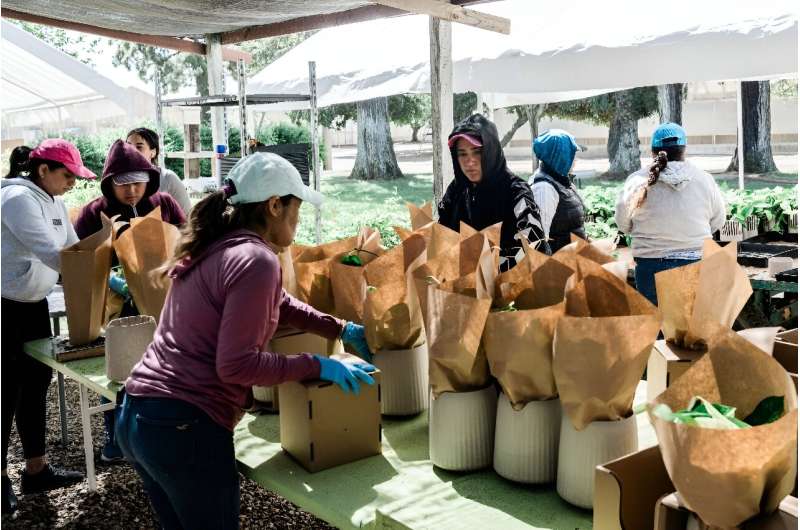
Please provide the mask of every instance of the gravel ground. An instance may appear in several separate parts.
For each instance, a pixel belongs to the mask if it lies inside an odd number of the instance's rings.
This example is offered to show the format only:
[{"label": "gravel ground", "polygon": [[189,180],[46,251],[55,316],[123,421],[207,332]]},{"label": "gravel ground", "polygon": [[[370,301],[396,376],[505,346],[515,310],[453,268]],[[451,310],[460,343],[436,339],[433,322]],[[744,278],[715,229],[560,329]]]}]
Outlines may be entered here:
[{"label": "gravel ground", "polygon": [[[103,441],[103,419],[101,414],[92,415],[92,430],[94,438],[98,487],[96,493],[88,494],[86,480],[74,486],[34,495],[21,496],[19,477],[24,465],[21,446],[15,428],[12,433],[9,455],[9,473],[19,500],[19,509],[13,518],[5,516],[1,519],[3,528],[90,528],[95,529],[116,528],[158,528],[157,520],[151,509],[140,479],[132,468],[126,464],[111,466],[103,465],[99,460],[99,450]],[[240,520],[241,528],[278,529],[329,529],[334,528],[274,493],[265,489],[241,475],[241,499]],[[69,436],[68,447],[62,447],[58,409],[57,385],[54,379],[50,387],[47,449],[49,461],[56,465],[85,472],[80,415],[78,385],[66,380],[67,413]],[[94,395],[92,405],[99,404],[99,398]]]}]

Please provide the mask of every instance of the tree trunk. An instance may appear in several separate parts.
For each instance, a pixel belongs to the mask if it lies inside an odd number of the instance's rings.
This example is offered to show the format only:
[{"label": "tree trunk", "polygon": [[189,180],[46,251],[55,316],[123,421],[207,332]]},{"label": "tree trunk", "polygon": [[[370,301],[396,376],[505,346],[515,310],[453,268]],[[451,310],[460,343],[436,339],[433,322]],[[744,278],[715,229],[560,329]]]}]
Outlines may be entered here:
[{"label": "tree trunk", "polygon": [[418,137],[418,133],[421,127],[419,126],[412,126],[412,135],[411,142],[416,143],[420,142],[419,141]]},{"label": "tree trunk", "polygon": [[658,86],[658,99],[659,105],[660,123],[665,123],[670,122],[682,125],[682,98],[684,85],[681,83],[662,85]]},{"label": "tree trunk", "polygon": [[633,105],[633,97],[630,89],[614,93],[613,97],[615,109],[609,131],[609,136],[607,145],[610,165],[607,175],[616,178],[623,178],[640,169],[641,165],[638,134],[638,121],[635,115]]},{"label": "tree trunk", "polygon": [[[771,146],[770,88],[770,81],[749,81],[741,83],[743,118],[743,129],[744,169],[745,173],[756,173],[760,174],[778,171],[774,161]],[[735,150],[727,171],[738,171],[738,148]]]},{"label": "tree trunk", "polygon": [[350,178],[365,180],[398,178],[403,176],[398,165],[393,147],[390,131],[388,112],[388,100],[385,96],[364,101],[357,102],[357,151],[355,163]]},{"label": "tree trunk", "polygon": [[[527,115],[532,141],[539,136],[539,122],[547,107],[546,102],[545,104],[529,105],[527,107]],[[531,148],[532,160],[532,171],[534,174],[537,170],[539,165],[539,159]]]},{"label": "tree trunk", "polygon": [[502,138],[500,143],[502,148],[506,147],[513,137],[517,130],[523,126],[528,120],[527,113],[515,108],[517,116],[515,121],[511,128],[506,133]]}]

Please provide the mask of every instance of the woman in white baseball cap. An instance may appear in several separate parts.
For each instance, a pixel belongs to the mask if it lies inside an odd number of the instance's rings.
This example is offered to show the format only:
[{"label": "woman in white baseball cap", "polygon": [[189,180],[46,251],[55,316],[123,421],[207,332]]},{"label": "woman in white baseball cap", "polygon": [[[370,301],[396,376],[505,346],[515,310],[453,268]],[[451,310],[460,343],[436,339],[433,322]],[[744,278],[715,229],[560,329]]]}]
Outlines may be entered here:
[{"label": "woman in white baseball cap", "polygon": [[256,153],[238,161],[223,188],[195,205],[168,273],[173,281],[153,341],[127,381],[116,432],[119,446],[141,477],[163,528],[239,528],[239,486],[232,432],[252,398],[251,387],[276,385],[283,382],[318,378],[334,382],[346,391],[358,393],[360,384],[373,384],[370,364],[347,364],[321,356],[307,354],[284,356],[262,350],[279,325],[286,325],[331,339],[359,335],[357,328],[296,300],[283,290],[277,250],[291,244],[296,232],[300,205],[304,200],[320,207],[323,196],[303,184],[296,168],[276,154]]}]

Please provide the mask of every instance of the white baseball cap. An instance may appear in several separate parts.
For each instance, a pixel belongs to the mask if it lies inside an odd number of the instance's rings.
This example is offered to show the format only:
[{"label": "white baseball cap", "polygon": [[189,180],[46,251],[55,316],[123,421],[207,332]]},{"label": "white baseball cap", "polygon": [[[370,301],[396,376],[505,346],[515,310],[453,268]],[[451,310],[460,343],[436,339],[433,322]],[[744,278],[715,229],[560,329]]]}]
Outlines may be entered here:
[{"label": "white baseball cap", "polygon": [[308,202],[317,207],[321,207],[323,200],[323,195],[303,184],[300,174],[292,164],[278,154],[258,152],[243,158],[236,163],[229,173],[226,180],[233,184],[228,196],[231,203],[240,204],[262,202],[272,197],[291,195]]}]

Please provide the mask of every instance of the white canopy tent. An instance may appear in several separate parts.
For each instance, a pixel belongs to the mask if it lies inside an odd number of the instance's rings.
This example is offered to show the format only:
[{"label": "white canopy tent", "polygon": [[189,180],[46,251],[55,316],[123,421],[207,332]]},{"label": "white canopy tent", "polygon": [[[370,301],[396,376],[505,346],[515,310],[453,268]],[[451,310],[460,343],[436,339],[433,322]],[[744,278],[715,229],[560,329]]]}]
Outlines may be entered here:
[{"label": "white canopy tent", "polygon": [[119,116],[130,118],[134,108],[133,97],[129,91],[72,57],[38,39],[31,34],[4,20],[1,24],[0,56],[2,60],[2,97],[0,103],[3,131],[13,131],[28,128],[48,128],[62,131],[65,124],[75,120],[83,122],[96,121]]},{"label": "white canopy tent", "polygon": [[[720,0],[677,0],[653,10],[635,0],[532,2],[528,0],[508,0],[479,5],[473,9],[512,19],[511,35],[503,35],[456,24],[453,28],[453,92],[480,92],[495,108],[524,103],[540,103],[576,99],[625,88],[680,82],[770,77],[797,75],[797,9],[795,0],[782,0],[755,3]],[[303,93],[307,88],[307,61],[317,61],[319,107],[403,93],[430,92],[428,17],[413,16],[363,22],[356,27],[346,25],[322,30],[252,77],[248,84],[248,93]]]}]

